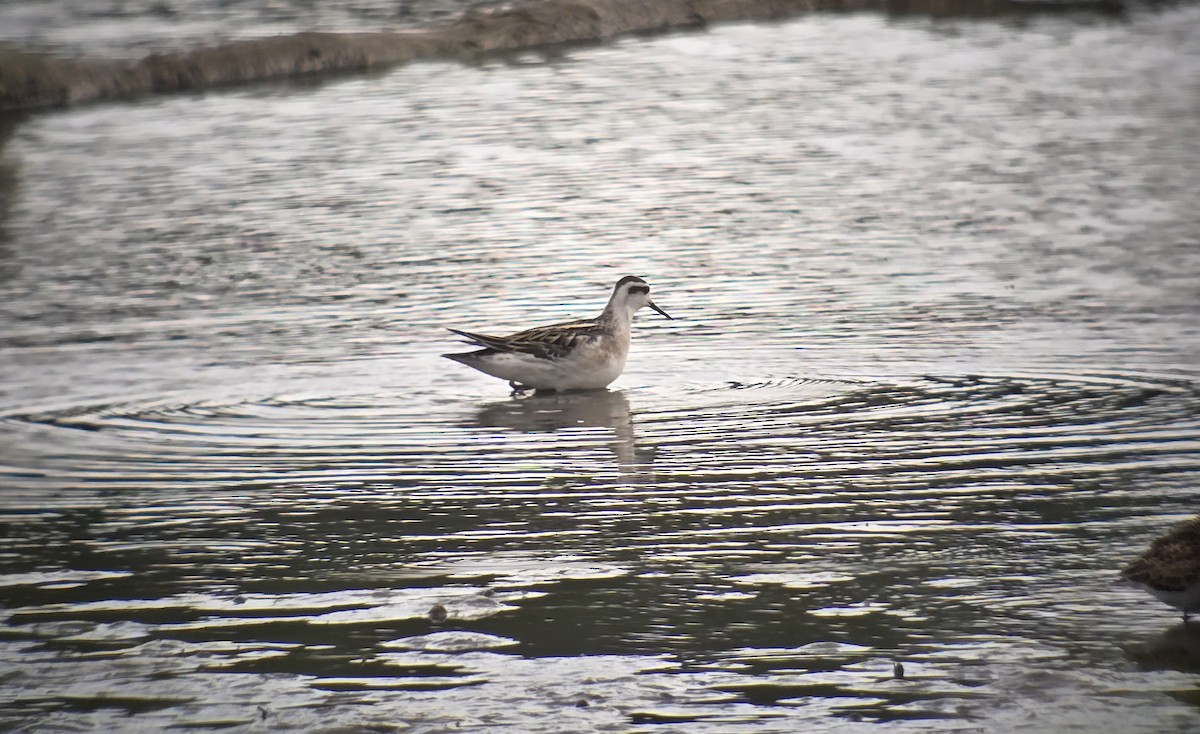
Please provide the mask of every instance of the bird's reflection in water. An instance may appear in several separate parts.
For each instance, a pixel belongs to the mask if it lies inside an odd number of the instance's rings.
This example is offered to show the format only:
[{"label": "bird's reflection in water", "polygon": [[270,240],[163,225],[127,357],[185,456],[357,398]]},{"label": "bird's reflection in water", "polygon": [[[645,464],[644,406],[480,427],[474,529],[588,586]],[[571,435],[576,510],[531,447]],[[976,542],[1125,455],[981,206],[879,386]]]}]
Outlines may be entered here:
[{"label": "bird's reflection in water", "polygon": [[486,405],[475,417],[475,426],[507,429],[530,433],[549,432],[581,427],[601,427],[611,429],[615,437],[611,445],[617,459],[623,481],[630,481],[649,468],[650,460],[637,450],[629,402],[621,391],[595,390],[590,391],[537,394]]},{"label": "bird's reflection in water", "polygon": [[1200,624],[1194,621],[1187,623],[1178,623],[1160,632],[1140,643],[1127,646],[1126,652],[1143,670],[1171,670],[1189,673],[1200,673]]}]

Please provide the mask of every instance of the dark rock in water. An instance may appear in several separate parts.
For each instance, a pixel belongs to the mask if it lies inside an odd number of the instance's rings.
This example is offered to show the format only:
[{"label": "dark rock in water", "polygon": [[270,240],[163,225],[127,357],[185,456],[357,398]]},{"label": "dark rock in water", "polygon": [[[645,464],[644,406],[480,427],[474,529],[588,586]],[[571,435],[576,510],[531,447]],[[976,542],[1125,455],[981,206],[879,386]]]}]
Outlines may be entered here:
[{"label": "dark rock in water", "polygon": [[428,617],[433,624],[438,624],[444,623],[448,618],[448,611],[446,607],[440,603],[435,603],[430,609],[428,613]]},{"label": "dark rock in water", "polygon": [[339,33],[312,32],[242,41],[185,52],[151,55],[139,61],[95,59],[64,59],[16,50],[0,50],[0,110],[44,108],[87,102],[131,98],[148,94],[196,90],[273,79],[377,69],[425,58],[467,58],[484,52],[504,52],[572,42],[595,41],[627,33],[657,31],[700,26],[717,21],[779,18],[820,10],[881,10],[898,14],[967,15],[1003,15],[1069,8],[1119,12],[1123,6],[1115,0],[1061,0],[1057,2],[1022,2],[1018,0],[654,0],[533,0],[484,8],[474,7],[452,23],[400,32]]}]

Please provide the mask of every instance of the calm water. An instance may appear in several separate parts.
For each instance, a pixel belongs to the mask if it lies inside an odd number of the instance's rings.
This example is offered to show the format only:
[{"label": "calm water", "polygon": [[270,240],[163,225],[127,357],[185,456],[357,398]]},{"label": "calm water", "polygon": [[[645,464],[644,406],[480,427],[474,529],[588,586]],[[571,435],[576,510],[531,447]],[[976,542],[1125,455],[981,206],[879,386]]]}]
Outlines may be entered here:
[{"label": "calm water", "polygon": [[[1006,23],[847,16],[732,26],[471,67],[423,63],[377,77],[86,108],[32,118],[12,129],[0,169],[8,211],[0,247],[0,727],[22,731],[338,731],[687,732],[1034,731],[1190,732],[1200,727],[1200,628],[1184,629],[1171,609],[1113,582],[1115,571],[1150,539],[1200,504],[1200,8],[1187,7],[1115,21],[1084,16]],[[500,331],[597,312],[618,276],[642,274],[675,321],[641,314],[627,373],[606,393],[512,400],[501,383],[437,357],[456,346],[443,326]],[[434,626],[425,615],[439,601],[451,619]]]}]

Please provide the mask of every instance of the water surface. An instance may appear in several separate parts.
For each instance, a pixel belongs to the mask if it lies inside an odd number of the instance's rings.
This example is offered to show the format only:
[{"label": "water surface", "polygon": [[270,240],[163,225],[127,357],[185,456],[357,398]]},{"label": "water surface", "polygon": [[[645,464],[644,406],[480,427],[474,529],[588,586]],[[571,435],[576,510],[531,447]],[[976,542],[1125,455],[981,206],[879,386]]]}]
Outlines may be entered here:
[{"label": "water surface", "polygon": [[284,35],[309,31],[344,32],[398,30],[450,20],[472,7],[484,8],[494,5],[486,0],[475,3],[464,0],[237,0],[91,0],[81,3],[68,0],[6,0],[0,4],[0,42],[61,55],[127,58],[273,35]]},{"label": "water surface", "polygon": [[[277,86],[67,111],[19,124],[5,148],[7,215],[0,247],[0,622],[0,722],[14,730],[599,731],[995,731],[1193,731],[1200,723],[1200,632],[1148,597],[1112,584],[1117,569],[1159,532],[1196,510],[1200,472],[1200,136],[1200,11],[1187,7],[1120,21],[1083,17],[1002,23],[815,16],[776,25],[741,25],[467,67],[435,63],[314,87]],[[503,384],[437,357],[456,346],[443,326],[500,331],[598,312],[617,277],[642,274],[675,321],[640,315],[628,370],[606,393],[510,399]],[[450,614],[441,625],[426,616],[436,602]]]}]

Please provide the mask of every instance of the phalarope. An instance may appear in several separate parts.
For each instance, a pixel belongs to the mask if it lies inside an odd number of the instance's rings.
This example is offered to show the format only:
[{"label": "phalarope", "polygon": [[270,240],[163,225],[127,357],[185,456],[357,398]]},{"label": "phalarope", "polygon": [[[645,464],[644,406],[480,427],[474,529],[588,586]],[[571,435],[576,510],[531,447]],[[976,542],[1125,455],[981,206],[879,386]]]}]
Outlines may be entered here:
[{"label": "phalarope", "polygon": [[1175,526],[1165,534],[1155,540],[1145,552],[1120,572],[1122,578],[1144,589],[1164,603],[1181,611],[1185,624],[1193,613],[1200,613],[1200,516],[1196,516]]},{"label": "phalarope", "polygon": [[632,319],[638,310],[647,306],[670,320],[670,315],[651,301],[647,282],[638,276],[625,276],[618,281],[603,312],[595,318],[532,328],[502,338],[453,329],[449,330],[484,348],[478,351],[441,355],[492,376],[507,380],[515,394],[531,389],[546,391],[597,389],[606,387],[622,373],[630,347]]}]

